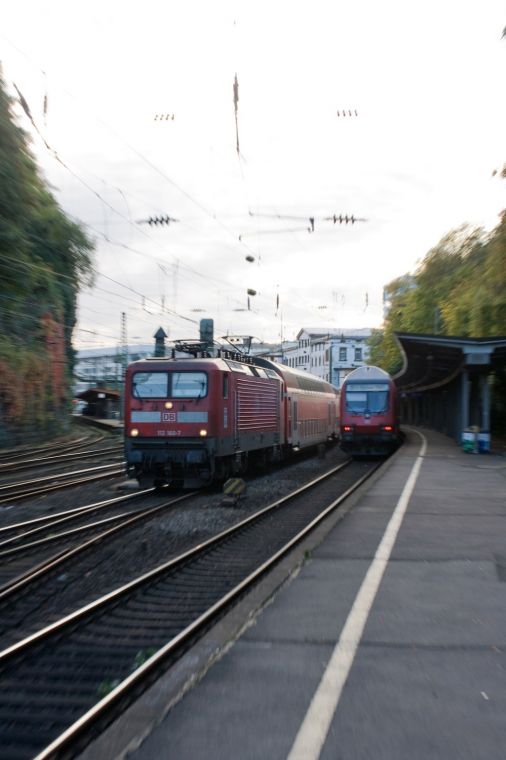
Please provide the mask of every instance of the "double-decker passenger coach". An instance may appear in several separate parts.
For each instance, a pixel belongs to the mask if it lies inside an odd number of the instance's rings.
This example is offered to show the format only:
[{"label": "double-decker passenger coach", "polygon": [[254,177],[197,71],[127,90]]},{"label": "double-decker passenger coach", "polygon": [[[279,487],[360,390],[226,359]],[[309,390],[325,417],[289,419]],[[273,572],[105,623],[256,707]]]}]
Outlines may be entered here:
[{"label": "double-decker passenger coach", "polygon": [[400,432],[396,386],[391,377],[383,370],[374,366],[363,366],[350,373],[346,378],[341,389],[340,408],[340,427],[341,449],[356,455],[386,455],[396,448],[400,440]]}]

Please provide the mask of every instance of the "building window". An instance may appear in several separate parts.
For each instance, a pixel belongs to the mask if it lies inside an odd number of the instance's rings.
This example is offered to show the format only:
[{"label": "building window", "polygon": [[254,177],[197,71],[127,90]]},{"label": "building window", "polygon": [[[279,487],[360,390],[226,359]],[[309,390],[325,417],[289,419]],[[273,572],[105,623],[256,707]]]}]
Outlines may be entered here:
[{"label": "building window", "polygon": [[355,348],[355,361],[362,361],[362,348]]},{"label": "building window", "polygon": [[345,347],[340,347],[339,350],[339,361],[341,361],[342,362],[347,360],[347,348]]}]

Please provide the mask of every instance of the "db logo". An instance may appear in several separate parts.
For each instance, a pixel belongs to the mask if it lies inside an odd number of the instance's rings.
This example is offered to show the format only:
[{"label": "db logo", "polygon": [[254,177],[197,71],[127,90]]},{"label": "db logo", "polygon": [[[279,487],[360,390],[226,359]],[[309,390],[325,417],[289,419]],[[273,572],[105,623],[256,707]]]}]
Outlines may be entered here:
[{"label": "db logo", "polygon": [[176,414],[173,412],[164,412],[162,418],[164,422],[172,422],[176,421]]}]

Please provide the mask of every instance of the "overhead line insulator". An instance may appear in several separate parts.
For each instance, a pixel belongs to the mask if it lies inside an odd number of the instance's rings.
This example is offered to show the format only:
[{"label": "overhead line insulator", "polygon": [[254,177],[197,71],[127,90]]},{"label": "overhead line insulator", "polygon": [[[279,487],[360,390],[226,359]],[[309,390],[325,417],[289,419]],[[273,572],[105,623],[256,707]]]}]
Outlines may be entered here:
[{"label": "overhead line insulator", "polygon": [[150,226],[155,225],[155,226],[160,225],[168,225],[172,222],[179,222],[179,220],[175,218],[170,217],[168,214],[164,216],[160,216],[150,217],[147,219],[137,221],[140,224],[149,224]]}]

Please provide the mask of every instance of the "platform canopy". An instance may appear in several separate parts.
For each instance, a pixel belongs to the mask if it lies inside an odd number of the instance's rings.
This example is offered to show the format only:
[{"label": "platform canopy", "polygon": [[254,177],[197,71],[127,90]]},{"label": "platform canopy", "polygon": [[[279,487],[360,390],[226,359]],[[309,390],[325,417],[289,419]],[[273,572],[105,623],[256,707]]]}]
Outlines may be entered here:
[{"label": "platform canopy", "polygon": [[411,390],[422,391],[442,386],[450,382],[464,370],[476,369],[486,374],[497,367],[506,365],[506,336],[476,338],[404,333],[396,332],[395,336],[400,346],[404,360],[403,368],[394,379],[399,389],[405,391]]},{"label": "platform canopy", "polygon": [[77,394],[76,397],[83,400],[87,402],[93,402],[99,400],[108,399],[112,399],[119,400],[120,396],[119,391],[103,388],[91,388]]}]

